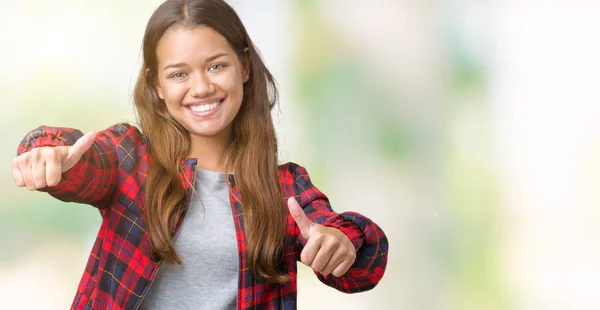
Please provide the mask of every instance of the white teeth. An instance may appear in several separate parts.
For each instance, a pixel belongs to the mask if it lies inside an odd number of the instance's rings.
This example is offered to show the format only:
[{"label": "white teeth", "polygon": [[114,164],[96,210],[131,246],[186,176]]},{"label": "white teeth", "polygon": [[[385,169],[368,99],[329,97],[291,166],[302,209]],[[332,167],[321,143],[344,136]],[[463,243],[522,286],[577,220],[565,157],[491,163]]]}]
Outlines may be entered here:
[{"label": "white teeth", "polygon": [[218,101],[211,104],[208,104],[196,106],[190,106],[190,109],[195,112],[203,112],[211,110],[217,107],[220,103],[219,101]]}]

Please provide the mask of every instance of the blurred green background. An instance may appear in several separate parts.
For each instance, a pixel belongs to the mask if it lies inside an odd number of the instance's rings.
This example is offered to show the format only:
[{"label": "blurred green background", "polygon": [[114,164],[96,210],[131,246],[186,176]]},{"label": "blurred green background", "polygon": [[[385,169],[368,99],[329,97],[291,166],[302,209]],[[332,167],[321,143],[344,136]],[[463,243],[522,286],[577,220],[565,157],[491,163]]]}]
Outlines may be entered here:
[{"label": "blurred green background", "polygon": [[[600,148],[599,44],[598,36],[600,5],[590,2],[547,5],[538,0],[524,4],[495,1],[289,0],[230,0],[281,86],[281,108],[274,112],[280,145],[280,162],[294,161],[306,167],[317,187],[328,195],[336,212],[350,210],[365,214],[381,226],[391,242],[387,272],[379,286],[367,293],[346,296],[321,284],[307,267],[301,267],[299,281],[299,309],[599,309],[597,283],[600,278],[599,220]],[[6,309],[68,309],[100,223],[100,215],[90,206],[60,203],[47,195],[15,187],[11,179],[10,162],[23,135],[39,125],[73,127],[86,131],[103,129],[118,122],[135,122],[130,96],[140,63],[140,45],[146,21],[161,1],[0,1],[0,80],[2,140],[0,190],[5,201],[0,208],[0,299]]]}]

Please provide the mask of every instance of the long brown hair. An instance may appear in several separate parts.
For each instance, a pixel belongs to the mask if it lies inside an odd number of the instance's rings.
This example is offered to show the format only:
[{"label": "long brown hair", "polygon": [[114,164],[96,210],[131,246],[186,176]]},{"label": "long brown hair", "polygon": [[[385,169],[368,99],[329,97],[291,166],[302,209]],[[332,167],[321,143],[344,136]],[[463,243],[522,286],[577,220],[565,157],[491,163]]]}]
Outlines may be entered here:
[{"label": "long brown hair", "polygon": [[236,185],[243,200],[244,227],[247,237],[246,258],[250,269],[257,276],[271,282],[281,283],[289,279],[281,267],[284,238],[286,210],[283,206],[282,192],[279,184],[276,135],[270,111],[277,102],[277,90],[275,80],[263,62],[240,19],[232,8],[222,0],[169,0],[160,5],[148,22],[143,41],[143,63],[134,91],[134,102],[142,131],[151,142],[149,149],[152,160],[148,173],[145,188],[147,207],[148,230],[153,251],[165,262],[172,264],[181,264],[181,259],[172,243],[172,233],[183,211],[182,207],[190,198],[190,191],[186,190],[179,177],[183,174],[182,160],[188,153],[191,142],[189,134],[168,112],[164,101],[160,99],[153,84],[157,74],[157,63],[156,48],[159,40],[169,27],[180,26],[188,27],[203,26],[210,27],[225,37],[241,61],[249,61],[249,80],[244,84],[243,99],[240,109],[233,122],[231,143],[225,153],[227,165],[234,173]]}]

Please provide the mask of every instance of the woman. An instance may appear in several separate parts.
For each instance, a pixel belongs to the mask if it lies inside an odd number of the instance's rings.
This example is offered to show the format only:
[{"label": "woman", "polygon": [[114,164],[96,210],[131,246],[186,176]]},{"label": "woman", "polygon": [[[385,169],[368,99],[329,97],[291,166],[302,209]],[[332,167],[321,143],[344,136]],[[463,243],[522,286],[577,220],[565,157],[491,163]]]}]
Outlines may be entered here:
[{"label": "woman", "polygon": [[313,186],[305,169],[293,162],[278,166],[276,137],[270,111],[277,101],[276,85],[236,13],[223,0],[168,0],[157,9],[148,22],[143,41],[143,64],[134,90],[134,101],[141,129],[127,124],[119,124],[99,132],[84,135],[78,130],[43,126],[32,131],[23,139],[13,163],[13,177],[17,185],[46,192],[60,200],[89,204],[100,209],[103,220],[72,306],[78,309],[296,309],[296,260],[311,267],[322,282],[348,294],[372,289],[383,276],[387,259],[387,240],[381,229],[366,217],[352,212],[338,214],[332,211],[326,196]]}]

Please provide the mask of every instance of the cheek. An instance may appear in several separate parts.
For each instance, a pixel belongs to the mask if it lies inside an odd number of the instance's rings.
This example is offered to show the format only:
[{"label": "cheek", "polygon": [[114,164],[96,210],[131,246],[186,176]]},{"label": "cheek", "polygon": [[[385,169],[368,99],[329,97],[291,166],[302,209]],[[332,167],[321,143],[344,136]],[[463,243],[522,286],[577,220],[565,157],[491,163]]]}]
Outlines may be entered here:
[{"label": "cheek", "polygon": [[241,99],[243,92],[243,81],[241,75],[236,73],[228,76],[224,76],[224,77],[220,79],[219,83],[220,87],[224,90],[231,96],[236,98]]},{"label": "cheek", "polygon": [[185,94],[185,88],[183,85],[179,85],[175,84],[177,85],[171,85],[163,88],[162,91],[164,97],[164,101],[165,101],[168,107],[175,107],[180,106],[182,101]]}]

